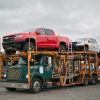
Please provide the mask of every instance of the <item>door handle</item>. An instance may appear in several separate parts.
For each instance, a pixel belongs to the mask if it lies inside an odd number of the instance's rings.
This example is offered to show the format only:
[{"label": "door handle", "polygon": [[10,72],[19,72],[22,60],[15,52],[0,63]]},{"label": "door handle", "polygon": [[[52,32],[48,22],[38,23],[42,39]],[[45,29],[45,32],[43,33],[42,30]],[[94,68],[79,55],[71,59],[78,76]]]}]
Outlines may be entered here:
[{"label": "door handle", "polygon": [[49,40],[49,38],[46,39]]},{"label": "door handle", "polygon": [[48,40],[50,39],[46,36],[45,38]]}]

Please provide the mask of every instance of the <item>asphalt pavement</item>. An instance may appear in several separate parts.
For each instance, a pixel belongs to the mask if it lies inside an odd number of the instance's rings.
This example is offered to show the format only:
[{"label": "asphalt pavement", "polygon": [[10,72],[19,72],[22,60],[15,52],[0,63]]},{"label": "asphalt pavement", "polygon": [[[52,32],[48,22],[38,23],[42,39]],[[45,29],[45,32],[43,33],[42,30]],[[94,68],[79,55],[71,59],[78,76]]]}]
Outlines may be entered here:
[{"label": "asphalt pavement", "polygon": [[0,100],[100,100],[100,83],[96,85],[83,86],[79,86],[81,85],[77,86],[66,87],[60,88],[50,87],[38,93],[32,94],[31,94],[26,90],[17,90],[13,92],[10,92],[8,91],[4,88],[0,88]]}]

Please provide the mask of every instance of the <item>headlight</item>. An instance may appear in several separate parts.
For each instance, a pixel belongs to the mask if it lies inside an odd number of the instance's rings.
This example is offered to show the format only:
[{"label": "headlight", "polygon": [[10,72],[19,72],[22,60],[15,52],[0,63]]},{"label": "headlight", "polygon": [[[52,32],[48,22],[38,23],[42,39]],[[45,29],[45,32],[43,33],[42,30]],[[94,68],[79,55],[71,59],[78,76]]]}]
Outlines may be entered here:
[{"label": "headlight", "polygon": [[6,74],[4,74],[3,76],[5,79],[6,75]]},{"label": "headlight", "polygon": [[14,37],[16,38],[20,38],[24,35],[21,34],[19,34]]},{"label": "headlight", "polygon": [[26,78],[28,78],[28,75],[26,75]]}]

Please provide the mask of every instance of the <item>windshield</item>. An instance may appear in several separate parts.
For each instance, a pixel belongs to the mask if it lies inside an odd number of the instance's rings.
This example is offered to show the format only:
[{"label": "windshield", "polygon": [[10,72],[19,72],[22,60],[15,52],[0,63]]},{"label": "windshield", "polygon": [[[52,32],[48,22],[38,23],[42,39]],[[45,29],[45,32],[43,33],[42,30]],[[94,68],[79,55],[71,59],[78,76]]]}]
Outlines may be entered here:
[{"label": "windshield", "polygon": [[[46,64],[47,66],[48,62],[48,56],[42,55],[33,55],[30,61],[30,65],[40,65],[38,64],[45,65]],[[28,64],[28,60],[27,57],[20,57],[19,59],[15,61],[11,64],[11,62],[9,62],[10,64],[8,65],[14,65],[12,66],[19,65],[27,65]]]},{"label": "windshield", "polygon": [[[34,56],[31,58],[30,65],[38,65],[40,62],[40,60],[42,56],[41,55],[37,55],[35,56]],[[19,65],[23,65],[28,64],[28,60],[27,57],[20,57],[17,64]]]},{"label": "windshield", "polygon": [[18,66],[19,65],[27,64],[27,61],[23,59],[21,58],[23,57],[20,57],[18,62]]},{"label": "windshield", "polygon": [[33,56],[30,62],[31,65],[36,65],[40,64],[41,59],[42,55],[37,55]]},{"label": "windshield", "polygon": [[36,28],[31,28],[33,29],[29,29],[22,31],[28,33],[26,32],[30,33],[28,32],[34,32],[38,29]]}]

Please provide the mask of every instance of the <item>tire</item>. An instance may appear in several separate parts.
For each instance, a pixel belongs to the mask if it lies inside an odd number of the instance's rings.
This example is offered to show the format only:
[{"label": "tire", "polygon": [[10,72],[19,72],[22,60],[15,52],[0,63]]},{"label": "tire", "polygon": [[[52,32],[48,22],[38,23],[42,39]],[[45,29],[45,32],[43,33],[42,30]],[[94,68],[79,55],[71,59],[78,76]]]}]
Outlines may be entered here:
[{"label": "tire", "polygon": [[95,76],[93,76],[91,82],[92,85],[95,85],[97,80]]},{"label": "tire", "polygon": [[16,52],[17,51],[11,50],[5,50],[5,54],[15,54]]},{"label": "tire", "polygon": [[100,50],[98,53],[98,57],[100,58]]},{"label": "tire", "polygon": [[85,49],[83,46],[83,51],[89,51],[89,50],[88,46],[85,46]]},{"label": "tire", "polygon": [[89,81],[87,76],[84,77],[83,85],[86,86],[89,84]]},{"label": "tire", "polygon": [[78,46],[76,50],[78,51],[82,51],[82,48],[79,47]]},{"label": "tire", "polygon": [[62,52],[66,52],[66,46],[61,44],[59,48],[59,51]]},{"label": "tire", "polygon": [[[23,49],[24,51],[28,51],[29,49],[29,41],[28,41],[24,44]],[[31,50],[35,51],[36,49],[35,43],[31,42],[30,43],[30,50]]]},{"label": "tire", "polygon": [[43,89],[47,89],[48,85],[46,82],[42,87]]},{"label": "tire", "polygon": [[16,88],[5,88],[9,91],[16,91]]},{"label": "tire", "polygon": [[38,78],[34,78],[32,82],[32,88],[30,90],[31,93],[37,93],[41,91],[42,87],[42,83],[40,79]]}]

